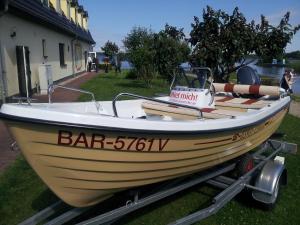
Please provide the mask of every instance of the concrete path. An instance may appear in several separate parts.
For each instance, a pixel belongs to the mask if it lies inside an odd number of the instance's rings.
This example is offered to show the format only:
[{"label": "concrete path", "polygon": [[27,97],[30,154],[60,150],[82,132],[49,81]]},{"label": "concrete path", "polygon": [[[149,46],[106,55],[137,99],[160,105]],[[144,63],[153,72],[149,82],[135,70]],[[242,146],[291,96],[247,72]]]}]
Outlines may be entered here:
[{"label": "concrete path", "polygon": [[[18,149],[14,148],[14,150],[12,150],[11,146],[14,141],[10,134],[9,134],[8,130],[1,120],[0,123],[0,172],[2,171],[13,162],[19,153]],[[81,94],[78,92],[69,91],[61,89],[57,89],[53,94],[52,98],[54,102],[65,102],[76,101]],[[78,88],[82,84],[93,78],[98,74],[95,73],[85,73],[83,74],[71,79],[69,79],[59,84],[69,87]],[[35,95],[32,97],[40,102],[48,102],[48,95]]]},{"label": "concrete path", "polygon": [[300,117],[300,102],[298,102],[292,101],[291,106],[290,104],[290,109],[289,113],[295,116]]}]

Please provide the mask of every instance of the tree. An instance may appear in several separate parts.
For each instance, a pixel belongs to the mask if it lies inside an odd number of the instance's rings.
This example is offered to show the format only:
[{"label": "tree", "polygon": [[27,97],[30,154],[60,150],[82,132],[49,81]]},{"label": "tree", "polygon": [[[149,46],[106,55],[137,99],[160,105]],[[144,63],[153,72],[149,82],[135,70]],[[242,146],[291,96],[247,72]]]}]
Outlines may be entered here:
[{"label": "tree", "polygon": [[144,80],[149,87],[152,81],[156,74],[154,60],[155,60],[154,37],[154,33],[149,29],[141,27],[134,27],[131,31],[125,38],[123,42],[127,52],[129,60],[132,64],[136,73],[138,78]]},{"label": "tree", "polygon": [[112,58],[112,57],[118,53],[119,49],[118,45],[117,44],[113,42],[108,41],[104,44],[103,48],[102,46],[101,48],[105,55],[109,57],[111,60]]},{"label": "tree", "polygon": [[173,26],[171,26],[167,23],[165,26],[165,27],[166,28],[159,33],[163,33],[167,35],[167,36],[176,40],[183,40],[185,37],[185,35],[183,31],[183,28],[179,28],[179,30],[177,27]]},{"label": "tree", "polygon": [[215,81],[224,82],[228,80],[228,74],[237,69],[233,66],[237,61],[242,61],[241,65],[244,65],[245,61],[245,56],[252,52],[254,48],[255,36],[255,31],[254,22],[248,23],[242,13],[240,13],[238,8],[235,8],[231,16],[220,10],[216,11],[207,5],[207,8],[203,10],[203,20],[201,23],[198,17],[194,17],[194,23],[192,23],[192,28],[189,41],[191,43],[193,50],[190,61],[193,66],[206,66],[211,68],[215,75]]},{"label": "tree", "polygon": [[256,31],[257,33],[255,50],[257,55],[261,57],[264,62],[271,62],[273,58],[278,59],[282,59],[285,53],[285,49],[288,43],[290,43],[293,36],[297,33],[300,28],[300,24],[294,27],[289,24],[290,12],[287,12],[283,17],[280,22],[277,26],[273,26],[269,24],[269,23],[263,15],[261,17],[261,23],[256,26]]},{"label": "tree", "polygon": [[300,59],[300,51],[298,50],[299,51],[295,51],[288,53],[287,53],[284,55],[288,58],[296,59]]},{"label": "tree", "polygon": [[[256,26],[254,21],[248,23],[243,15],[236,7],[231,16],[221,10],[214,10],[208,6],[203,11],[203,19],[202,23],[198,17],[194,17],[194,23],[192,23],[192,28],[189,41],[191,43],[193,51],[190,60],[192,65],[197,66],[206,66],[212,68],[215,80],[219,82],[228,82],[229,74],[248,63],[246,60],[247,55],[254,53],[266,60],[270,62],[272,58],[282,58],[284,54],[284,50],[286,46],[291,40],[294,34],[299,30],[300,26],[292,27],[289,23],[289,12],[283,17],[278,26],[271,26],[264,16],[261,16],[261,23]],[[236,62],[242,63],[236,67]]]},{"label": "tree", "polygon": [[129,59],[128,54],[125,52],[120,51],[118,54],[119,60],[122,61],[128,61]]},{"label": "tree", "polygon": [[177,29],[176,27],[170,26],[166,23],[165,29],[161,31],[157,34],[155,34],[155,41],[154,41],[156,53],[155,56],[155,62],[156,68],[159,74],[170,82],[172,81],[173,75],[180,64],[187,61],[190,50],[187,43],[184,39],[185,36],[182,29]]}]

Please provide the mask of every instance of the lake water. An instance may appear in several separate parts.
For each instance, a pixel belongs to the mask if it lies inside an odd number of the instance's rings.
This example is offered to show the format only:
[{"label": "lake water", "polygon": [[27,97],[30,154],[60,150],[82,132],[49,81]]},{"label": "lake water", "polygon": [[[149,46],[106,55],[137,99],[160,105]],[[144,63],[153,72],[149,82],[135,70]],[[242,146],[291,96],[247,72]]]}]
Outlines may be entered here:
[{"label": "lake water", "polygon": [[[259,75],[262,76],[269,78],[267,79],[272,79],[277,80],[277,84],[280,81],[284,73],[285,69],[284,67],[272,66],[267,67],[263,67],[255,65],[257,61],[255,60],[249,64],[249,66],[256,70]],[[296,77],[295,82],[292,86],[292,88],[295,94],[299,94],[300,96],[300,74],[296,74]],[[122,61],[121,64],[121,69],[131,69],[133,68],[131,64],[127,61]],[[187,63],[183,63],[181,66],[184,68],[188,68],[189,66],[189,64]]]},{"label": "lake water", "polygon": [[295,79],[295,83],[292,85],[292,89],[294,93],[295,94],[300,95],[300,77],[299,76]]},{"label": "lake water", "polygon": [[[258,61],[253,61],[253,62],[249,64],[249,66],[256,70],[259,75],[265,77],[276,80],[279,82],[281,79],[285,71],[285,67],[272,66],[264,67],[258,66],[254,64]],[[299,74],[296,74],[295,82],[292,86],[293,92],[298,95],[300,94],[300,79]]]},{"label": "lake water", "polygon": [[121,69],[132,69],[133,68],[131,64],[127,61],[122,61],[121,64]]}]

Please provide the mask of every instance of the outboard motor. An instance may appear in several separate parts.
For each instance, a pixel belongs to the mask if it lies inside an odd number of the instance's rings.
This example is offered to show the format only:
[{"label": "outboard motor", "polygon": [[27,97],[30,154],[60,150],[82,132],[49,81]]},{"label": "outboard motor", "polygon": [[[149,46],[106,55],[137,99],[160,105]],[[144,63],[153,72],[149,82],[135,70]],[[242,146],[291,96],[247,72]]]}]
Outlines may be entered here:
[{"label": "outboard motor", "polygon": [[251,85],[259,85],[261,84],[261,80],[256,71],[252,68],[248,66],[243,66],[245,67],[240,68],[237,73],[237,82],[238,84]]},{"label": "outboard motor", "polygon": [[[237,82],[238,84],[249,85],[259,85],[261,84],[261,80],[256,71],[252,68],[248,66],[244,66],[239,69],[237,73]],[[260,97],[258,95],[246,94],[233,94],[237,96],[236,97],[252,98],[256,98]]]}]

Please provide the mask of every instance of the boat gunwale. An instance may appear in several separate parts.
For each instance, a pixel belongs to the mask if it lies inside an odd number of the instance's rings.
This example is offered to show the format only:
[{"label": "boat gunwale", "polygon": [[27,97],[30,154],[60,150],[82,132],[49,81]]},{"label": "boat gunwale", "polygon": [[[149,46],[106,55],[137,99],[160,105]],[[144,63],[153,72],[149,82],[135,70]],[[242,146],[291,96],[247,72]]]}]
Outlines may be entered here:
[{"label": "boat gunwale", "polygon": [[176,131],[172,130],[149,130],[132,128],[114,127],[94,125],[88,125],[76,123],[65,122],[50,120],[31,118],[19,116],[11,115],[1,112],[0,113],[0,119],[4,120],[20,122],[27,123],[31,123],[41,125],[49,125],[53,126],[77,128],[82,128],[92,130],[111,132],[126,133],[130,132],[131,133],[145,134],[156,135],[156,134],[163,135],[187,135],[208,134],[220,132],[225,132],[243,129],[262,123],[268,119],[271,118],[281,111],[289,107],[291,100],[284,105],[279,108],[272,113],[258,120],[251,123],[239,126],[227,128],[214,129],[210,130],[191,130],[193,131],[185,130]]}]

